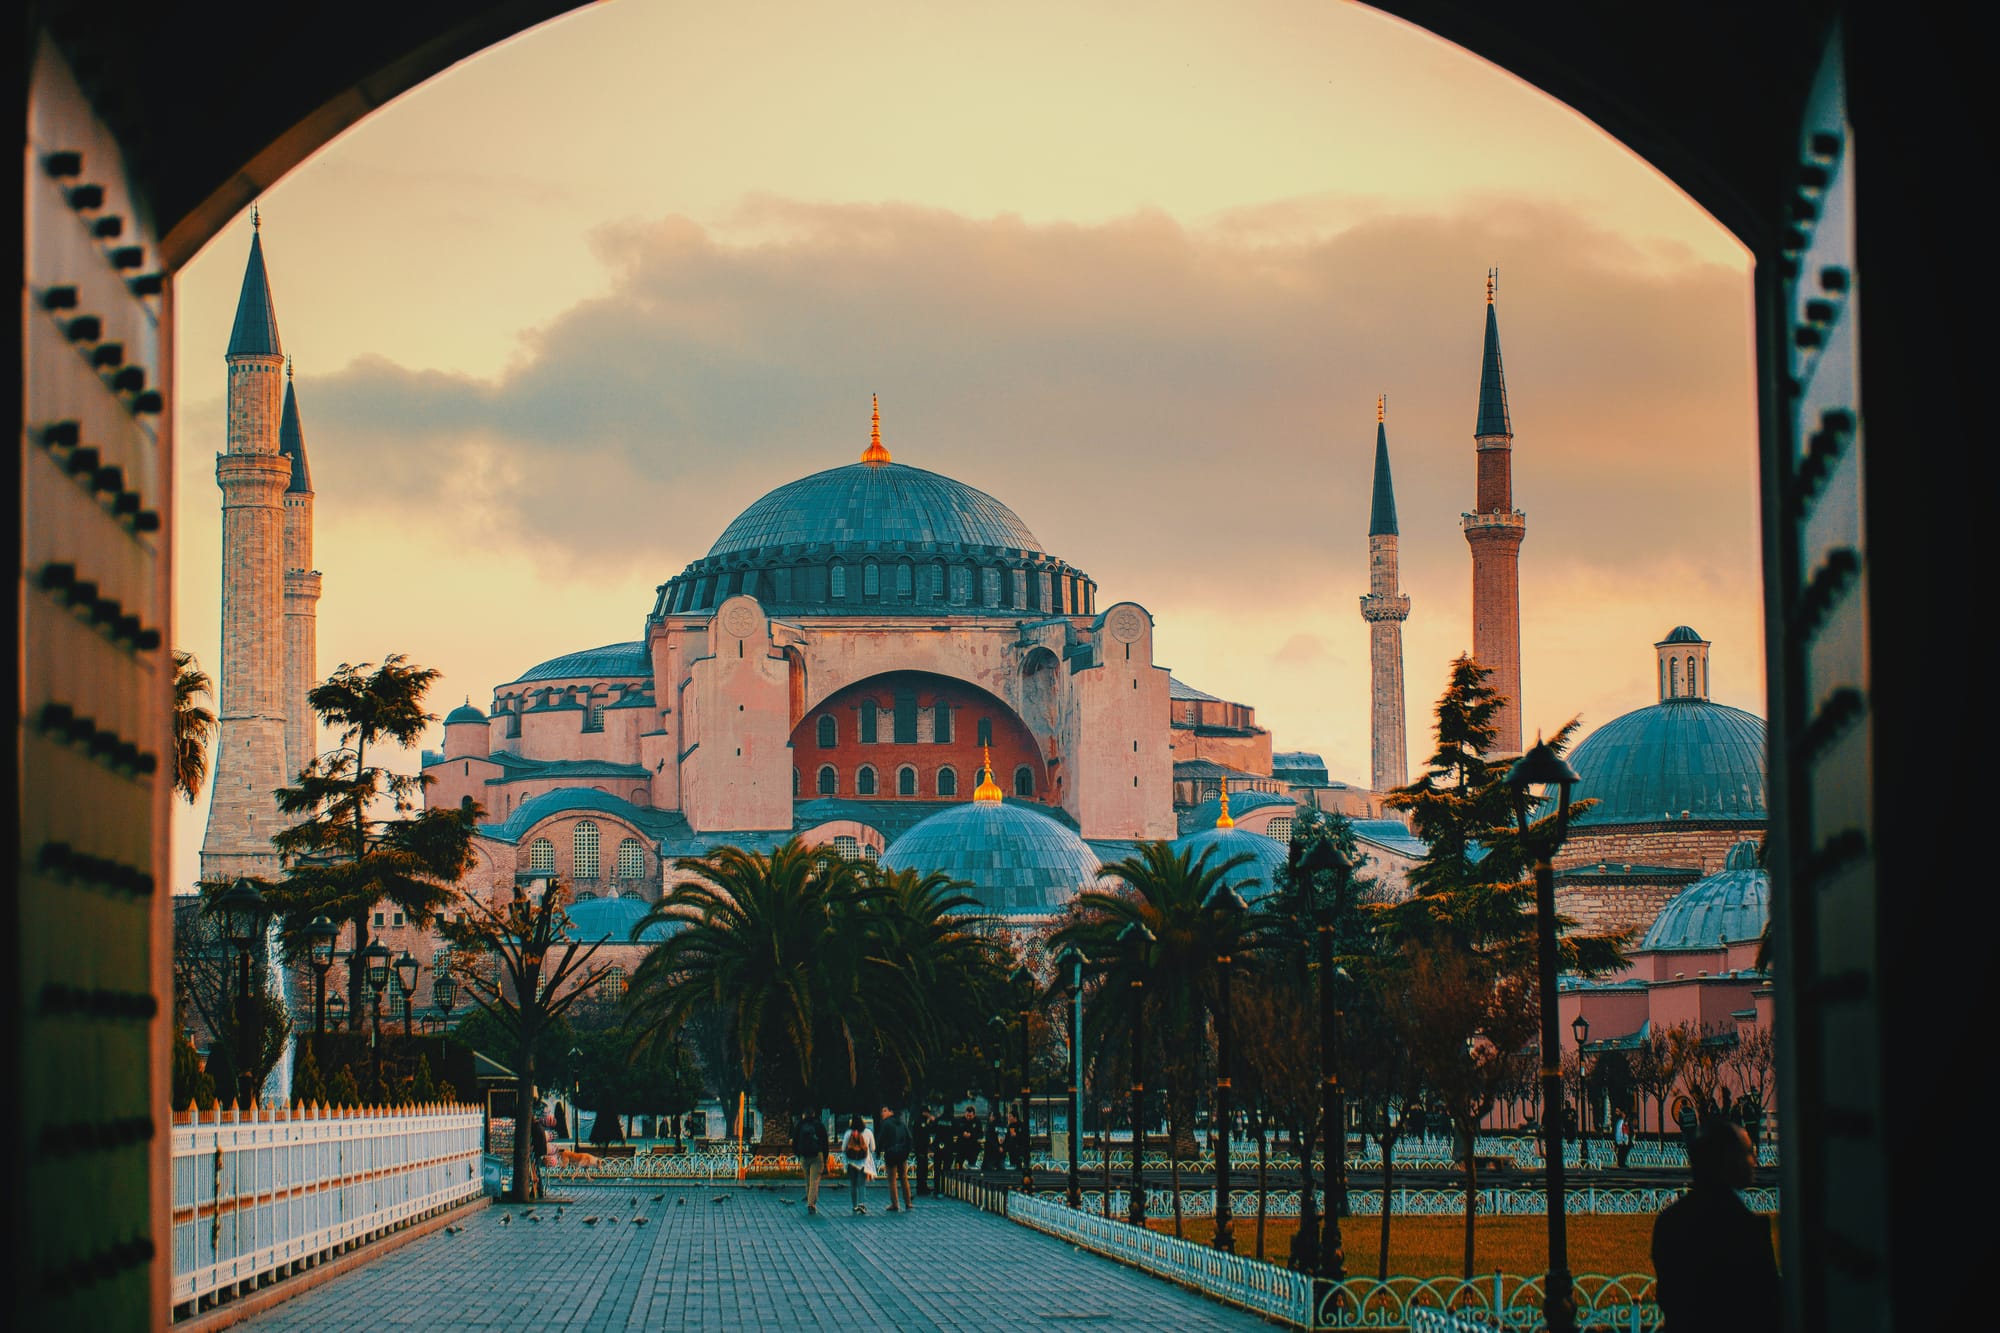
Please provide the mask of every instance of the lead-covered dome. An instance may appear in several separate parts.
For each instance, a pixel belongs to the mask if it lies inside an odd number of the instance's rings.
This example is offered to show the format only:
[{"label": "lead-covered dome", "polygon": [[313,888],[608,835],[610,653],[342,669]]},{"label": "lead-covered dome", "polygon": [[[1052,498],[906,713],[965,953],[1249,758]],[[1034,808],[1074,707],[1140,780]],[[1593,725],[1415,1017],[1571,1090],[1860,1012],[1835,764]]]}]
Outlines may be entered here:
[{"label": "lead-covered dome", "polygon": [[[1288,850],[1286,845],[1266,835],[1233,827],[1212,826],[1176,840],[1170,845],[1175,853],[1188,852],[1191,865],[1198,863],[1206,852],[1210,868],[1219,867],[1239,855],[1247,854],[1251,859],[1228,874],[1225,881],[1245,900],[1252,903],[1277,889],[1277,873],[1286,863]],[[1231,802],[1241,808],[1240,798],[1233,797]]]},{"label": "lead-covered dome", "polygon": [[1769,884],[1767,872],[1757,864],[1757,843],[1745,840],[1731,848],[1722,871],[1693,883],[1670,900],[1645,934],[1638,950],[1717,949],[1724,944],[1759,939],[1769,921]]},{"label": "lead-covered dome", "polygon": [[1678,698],[1629,712],[1602,726],[1577,746],[1568,759],[1580,778],[1572,799],[1593,798],[1599,803],[1576,819],[1578,827],[1680,820],[1749,823],[1766,819],[1766,726],[1763,719],[1745,711],[1698,698]]},{"label": "lead-covered dome", "polygon": [[943,810],[915,824],[888,846],[881,858],[882,867],[928,873],[936,870],[970,883],[983,911],[1000,916],[1046,916],[1062,911],[1078,891],[1099,885],[1100,858],[1074,830],[1032,806],[993,799],[972,801]]},{"label": "lead-covered dome", "polygon": [[1023,521],[1004,503],[972,486],[923,469],[895,463],[860,463],[829,469],[780,486],[753,503],[726,527],[708,553],[710,559],[789,545],[818,544],[833,547],[899,542],[925,546],[976,546],[1034,554],[1043,553],[1042,546]]}]

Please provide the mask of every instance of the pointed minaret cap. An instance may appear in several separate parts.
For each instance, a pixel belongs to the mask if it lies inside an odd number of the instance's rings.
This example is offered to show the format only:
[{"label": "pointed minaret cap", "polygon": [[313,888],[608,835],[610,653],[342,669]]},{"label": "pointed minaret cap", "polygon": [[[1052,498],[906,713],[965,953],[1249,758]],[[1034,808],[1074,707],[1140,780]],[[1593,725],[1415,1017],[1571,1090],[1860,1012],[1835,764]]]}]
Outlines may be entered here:
[{"label": "pointed minaret cap", "polygon": [[1230,813],[1227,780],[1225,779],[1221,785],[1220,794],[1220,810],[1215,827],[1221,829],[1232,828],[1236,825]]},{"label": "pointed minaret cap", "polygon": [[1497,269],[1489,270],[1487,285],[1487,304],[1476,438],[1512,436],[1494,299],[1497,283]]},{"label": "pointed minaret cap", "polygon": [[1386,394],[1378,398],[1378,428],[1375,454],[1369,535],[1395,535],[1399,532],[1387,444],[1385,418]]},{"label": "pointed minaret cap", "polygon": [[975,790],[973,797],[974,802],[999,803],[1003,800],[1003,793],[993,780],[989,746],[984,748],[984,761],[982,771],[982,780]]},{"label": "pointed minaret cap", "polygon": [[261,243],[260,218],[253,207],[253,237],[226,357],[282,355],[282,350]]},{"label": "pointed minaret cap", "polygon": [[860,462],[872,466],[878,466],[890,463],[892,459],[890,453],[881,443],[880,428],[879,399],[876,394],[871,394],[871,442],[861,455]]},{"label": "pointed minaret cap", "polygon": [[286,363],[287,376],[279,432],[279,455],[290,460],[292,469],[287,491],[296,494],[312,494],[306,450],[291,370],[291,362],[288,356]]}]

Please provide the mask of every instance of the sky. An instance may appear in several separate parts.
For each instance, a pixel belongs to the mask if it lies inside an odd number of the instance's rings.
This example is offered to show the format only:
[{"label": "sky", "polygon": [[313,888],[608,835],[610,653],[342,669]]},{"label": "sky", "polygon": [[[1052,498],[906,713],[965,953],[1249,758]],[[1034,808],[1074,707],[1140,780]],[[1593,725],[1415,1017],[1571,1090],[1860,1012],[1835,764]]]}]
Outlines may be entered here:
[{"label": "sky", "polygon": [[[965,3],[613,0],[520,34],[400,97],[326,147],[259,200],[283,346],[292,354],[316,497],[320,672],[398,652],[441,670],[437,714],[561,653],[640,637],[655,587],[705,552],[729,519],[775,485],[859,457],[875,392],[893,456],[995,494],[1054,552],[1155,615],[1157,660],[1200,689],[1253,705],[1279,748],[1322,752],[1336,780],[1369,781],[1366,539],[1377,394],[1385,394],[1400,521],[1412,772],[1428,752],[1431,710],[1453,657],[1470,648],[1470,564],[1459,517],[1471,504],[1485,272],[1500,268],[1499,312],[1513,421],[1515,504],[1529,515],[1521,562],[1524,715],[1529,733],[1581,716],[1586,730],[1655,699],[1653,642],[1683,622],[1711,639],[1716,698],[1763,711],[1750,258],[1734,239],[1651,167],[1564,105],[1437,37],[1358,5],[1309,0]],[[212,456],[224,446],[225,349],[251,234],[246,210],[177,279],[177,640],[212,669],[219,663],[220,513]],[[175,820],[176,883],[195,880],[205,798]]]}]

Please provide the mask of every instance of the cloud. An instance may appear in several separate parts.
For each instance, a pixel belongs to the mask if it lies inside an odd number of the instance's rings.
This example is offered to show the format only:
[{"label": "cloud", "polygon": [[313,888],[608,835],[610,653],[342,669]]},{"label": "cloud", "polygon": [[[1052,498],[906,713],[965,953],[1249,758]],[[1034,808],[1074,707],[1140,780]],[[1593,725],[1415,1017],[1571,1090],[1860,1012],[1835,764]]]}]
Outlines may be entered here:
[{"label": "cloud", "polygon": [[1329,649],[1324,639],[1317,635],[1299,633],[1291,636],[1272,655],[1275,662],[1287,664],[1307,665],[1321,661],[1327,656]]}]

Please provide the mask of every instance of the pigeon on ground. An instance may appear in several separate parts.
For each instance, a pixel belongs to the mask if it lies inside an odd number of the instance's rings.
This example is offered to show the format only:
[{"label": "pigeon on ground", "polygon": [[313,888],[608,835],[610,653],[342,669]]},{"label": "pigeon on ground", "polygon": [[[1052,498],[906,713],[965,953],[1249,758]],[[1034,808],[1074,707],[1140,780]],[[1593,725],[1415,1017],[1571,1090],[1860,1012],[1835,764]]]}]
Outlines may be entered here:
[{"label": "pigeon on ground", "polygon": [[686,1206],[688,1201],[685,1197],[677,1199],[677,1206]]},{"label": "pigeon on ground", "polygon": [[583,1219],[583,1224],[589,1226],[594,1226],[599,1222],[599,1217],[593,1215]]},{"label": "pigeon on ground", "polygon": [[512,1214],[503,1214],[500,1220],[503,1226],[511,1225],[512,1218]]},{"label": "pigeon on ground", "polygon": [[726,1203],[730,1196],[725,1195],[715,1196],[712,1200],[713,1203],[718,1204]]},{"label": "pigeon on ground", "polygon": [[651,1196],[651,1202],[660,1202],[664,1200],[665,1196],[663,1192]]},{"label": "pigeon on ground", "polygon": [[642,1215],[643,1216],[636,1216],[631,1219],[631,1224],[637,1226],[643,1226],[647,1224],[650,1219]]}]

